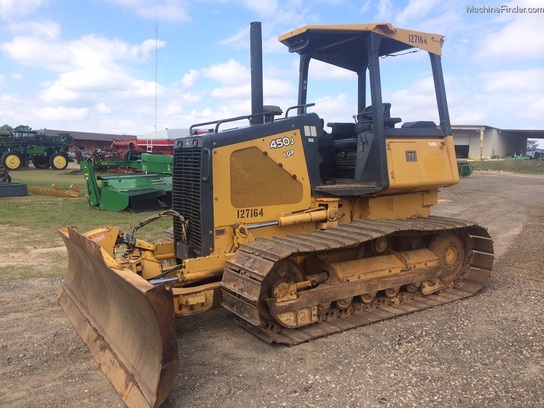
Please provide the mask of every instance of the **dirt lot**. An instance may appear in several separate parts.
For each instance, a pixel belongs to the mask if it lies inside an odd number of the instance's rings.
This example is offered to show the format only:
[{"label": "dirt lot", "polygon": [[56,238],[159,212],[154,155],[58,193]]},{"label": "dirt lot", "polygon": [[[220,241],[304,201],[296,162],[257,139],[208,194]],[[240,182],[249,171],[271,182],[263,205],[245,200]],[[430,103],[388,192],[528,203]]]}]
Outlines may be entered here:
[{"label": "dirt lot", "polygon": [[[495,241],[496,260],[493,275],[485,288],[474,297],[335,335],[291,348],[266,344],[242,329],[221,309],[177,321],[178,345],[182,367],[165,407],[262,407],[266,406],[365,407],[456,406],[544,407],[544,298],[544,273],[541,262],[544,251],[542,228],[544,224],[544,178],[536,176],[516,176],[507,174],[475,173],[454,187],[443,191],[435,214],[474,220],[488,228]],[[61,281],[57,278],[0,280],[0,406],[35,407],[87,407],[124,406],[122,402],[99,369],[56,302],[55,292]],[[43,260],[35,250],[22,263],[38,264]],[[4,247],[5,234],[0,232],[0,246]]]}]

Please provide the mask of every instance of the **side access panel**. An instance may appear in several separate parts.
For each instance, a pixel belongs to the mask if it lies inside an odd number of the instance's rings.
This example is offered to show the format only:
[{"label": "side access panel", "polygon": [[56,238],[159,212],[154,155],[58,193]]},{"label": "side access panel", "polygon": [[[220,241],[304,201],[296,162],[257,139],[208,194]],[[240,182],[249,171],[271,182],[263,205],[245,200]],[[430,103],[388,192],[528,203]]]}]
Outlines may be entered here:
[{"label": "side access panel", "polygon": [[427,189],[444,187],[458,183],[459,179],[455,157],[452,158],[450,153],[453,148],[453,141],[451,137],[441,138],[407,137],[405,139],[393,138],[386,139],[390,189],[389,193],[398,190],[408,189],[420,191]]}]

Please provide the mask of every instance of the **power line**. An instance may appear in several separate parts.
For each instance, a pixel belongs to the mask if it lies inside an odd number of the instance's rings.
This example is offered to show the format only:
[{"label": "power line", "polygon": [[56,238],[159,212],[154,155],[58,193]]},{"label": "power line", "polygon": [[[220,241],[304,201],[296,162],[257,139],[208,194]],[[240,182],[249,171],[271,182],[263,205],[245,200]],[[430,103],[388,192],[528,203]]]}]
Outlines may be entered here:
[{"label": "power line", "polygon": [[158,12],[156,7],[155,20],[155,84],[154,107],[154,111],[155,109],[154,116],[154,129],[156,133],[157,131],[157,103],[158,81],[158,21],[157,16]]}]

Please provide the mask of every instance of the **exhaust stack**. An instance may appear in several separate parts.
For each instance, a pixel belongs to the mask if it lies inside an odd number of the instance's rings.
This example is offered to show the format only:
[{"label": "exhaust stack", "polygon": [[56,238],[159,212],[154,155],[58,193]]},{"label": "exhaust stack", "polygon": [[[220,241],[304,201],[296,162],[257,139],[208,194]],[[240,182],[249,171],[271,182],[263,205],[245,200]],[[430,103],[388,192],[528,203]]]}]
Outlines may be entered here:
[{"label": "exhaust stack", "polygon": [[[257,115],[263,112],[264,108],[263,85],[263,72],[262,49],[262,37],[261,22],[252,22],[250,26],[250,51],[251,73],[251,115]],[[252,117],[251,124],[254,125],[263,123],[263,115]]]}]

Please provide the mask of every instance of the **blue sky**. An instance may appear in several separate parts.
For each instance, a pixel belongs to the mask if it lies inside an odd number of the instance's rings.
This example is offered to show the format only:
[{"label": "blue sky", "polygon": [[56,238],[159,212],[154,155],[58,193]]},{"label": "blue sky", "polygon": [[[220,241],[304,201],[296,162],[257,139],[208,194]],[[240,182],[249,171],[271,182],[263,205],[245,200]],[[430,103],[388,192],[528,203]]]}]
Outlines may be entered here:
[{"label": "blue sky", "polygon": [[[444,2],[437,0],[288,0],[0,0],[0,122],[15,126],[23,124],[38,128],[111,133],[142,134],[165,128],[187,128],[194,123],[249,113],[249,26],[252,21],[262,21],[265,83],[265,104],[277,105],[284,109],[296,103],[298,59],[276,40],[279,35],[304,25],[357,23],[385,21],[403,28],[444,34],[443,63],[452,123],[460,125],[487,125],[502,128],[544,129],[544,37],[541,30],[544,22],[544,2],[535,0],[500,1],[458,0]],[[392,105],[392,115],[408,119],[435,119],[427,57],[419,53],[384,61],[384,96]],[[314,109],[326,121],[350,121],[356,109],[353,76],[317,66],[311,82],[310,100],[317,104]],[[479,9],[480,13],[469,12],[472,6]]]}]

